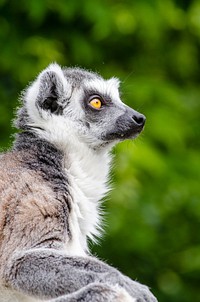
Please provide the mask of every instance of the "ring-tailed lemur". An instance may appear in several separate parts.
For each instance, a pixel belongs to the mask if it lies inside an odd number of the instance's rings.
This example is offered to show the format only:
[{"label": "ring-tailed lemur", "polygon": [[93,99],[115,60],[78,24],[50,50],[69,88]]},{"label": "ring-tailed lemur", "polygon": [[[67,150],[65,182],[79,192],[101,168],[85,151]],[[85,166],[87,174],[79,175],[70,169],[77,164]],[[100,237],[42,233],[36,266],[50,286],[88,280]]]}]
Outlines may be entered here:
[{"label": "ring-tailed lemur", "polygon": [[94,301],[98,302],[147,301],[152,302],[156,300],[147,287],[131,280],[114,268],[91,256],[88,250],[87,238],[95,239],[101,230],[101,213],[99,200],[107,193],[107,178],[110,160],[109,151],[113,145],[125,139],[133,138],[139,134],[143,128],[145,121],[145,117],[122,103],[118,92],[119,82],[116,78],[105,80],[95,73],[76,68],[62,68],[55,64],[51,64],[48,68],[41,72],[36,80],[27,89],[22,96],[22,107],[18,110],[15,124],[22,131],[17,134],[12,150],[0,156],[0,302],[37,302],[41,301],[60,302],[85,302]]}]

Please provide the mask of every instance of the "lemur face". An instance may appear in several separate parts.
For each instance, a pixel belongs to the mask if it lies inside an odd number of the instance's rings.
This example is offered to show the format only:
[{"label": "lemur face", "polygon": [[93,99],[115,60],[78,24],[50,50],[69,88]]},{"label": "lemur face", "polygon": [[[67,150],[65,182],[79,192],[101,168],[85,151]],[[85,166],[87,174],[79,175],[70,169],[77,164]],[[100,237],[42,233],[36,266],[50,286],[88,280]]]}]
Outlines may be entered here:
[{"label": "lemur face", "polygon": [[53,142],[57,143],[61,140],[66,140],[79,141],[86,144],[90,147],[96,149],[114,144],[125,139],[131,139],[136,137],[143,129],[145,122],[145,116],[127,106],[121,101],[119,94],[119,81],[115,78],[105,80],[95,73],[86,71],[78,68],[70,68],[62,69],[56,64],[52,64],[40,74],[36,80],[27,90],[24,95],[24,102],[23,106],[18,112],[19,116],[16,125],[23,129],[31,128]]}]

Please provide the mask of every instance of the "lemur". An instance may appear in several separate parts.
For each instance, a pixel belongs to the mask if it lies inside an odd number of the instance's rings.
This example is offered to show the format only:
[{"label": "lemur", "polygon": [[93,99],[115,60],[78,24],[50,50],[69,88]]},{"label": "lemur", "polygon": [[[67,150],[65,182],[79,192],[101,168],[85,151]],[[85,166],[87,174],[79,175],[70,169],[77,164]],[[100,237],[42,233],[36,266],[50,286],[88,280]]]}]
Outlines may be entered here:
[{"label": "lemur", "polygon": [[115,144],[124,140],[135,138],[143,129],[145,122],[145,117],[123,103],[120,98],[119,89],[119,80],[115,78],[106,80],[96,73],[79,68],[62,68],[54,62],[41,72],[35,81],[22,93],[21,106],[17,111],[15,125],[19,130],[15,137],[13,146],[10,151],[1,154],[0,159],[0,302],[39,302],[43,301],[54,302],[156,302],[156,299],[146,286],[132,280],[114,268],[92,256],[88,248],[88,239],[95,240],[101,233],[101,200],[109,189],[107,183],[110,161],[110,151]]}]

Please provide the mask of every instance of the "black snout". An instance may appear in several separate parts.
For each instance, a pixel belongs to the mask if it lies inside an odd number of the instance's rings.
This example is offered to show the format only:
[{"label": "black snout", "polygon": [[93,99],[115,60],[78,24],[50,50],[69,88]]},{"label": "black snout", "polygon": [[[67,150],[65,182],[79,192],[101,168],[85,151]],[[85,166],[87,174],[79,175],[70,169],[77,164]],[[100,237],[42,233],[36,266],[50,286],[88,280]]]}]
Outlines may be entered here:
[{"label": "black snout", "polygon": [[119,116],[116,122],[116,133],[123,139],[133,138],[137,136],[143,129],[145,124],[146,119],[144,115],[128,107],[123,115]]},{"label": "black snout", "polygon": [[132,119],[134,122],[138,127],[142,127],[143,128],[145,124],[146,118],[144,115],[139,113],[135,111],[133,115],[132,114]]},{"label": "black snout", "polygon": [[131,108],[126,106],[126,110],[125,113],[118,118],[117,123],[119,125],[121,124],[120,128],[126,133],[127,132],[134,135],[135,134],[139,134],[142,130],[145,124],[146,119],[144,115],[138,112]]},{"label": "black snout", "polygon": [[119,116],[118,117],[113,125],[113,127],[110,131],[106,132],[106,135],[104,132],[103,139],[106,140],[110,140],[119,139],[121,140],[134,138],[143,130],[145,123],[146,119],[144,115],[126,106],[123,114]]},{"label": "black snout", "polygon": [[126,105],[126,110],[124,114],[119,117],[116,123],[117,127],[121,133],[121,137],[127,138],[131,138],[136,136],[142,131],[145,124],[146,119],[144,115],[127,106]]}]

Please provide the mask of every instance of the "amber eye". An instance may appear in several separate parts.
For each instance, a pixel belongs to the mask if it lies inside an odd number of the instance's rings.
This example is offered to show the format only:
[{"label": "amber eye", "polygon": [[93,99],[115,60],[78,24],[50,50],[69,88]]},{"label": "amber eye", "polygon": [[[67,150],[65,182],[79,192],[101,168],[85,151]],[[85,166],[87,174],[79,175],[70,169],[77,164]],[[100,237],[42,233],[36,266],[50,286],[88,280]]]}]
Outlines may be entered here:
[{"label": "amber eye", "polygon": [[102,105],[102,103],[100,99],[96,97],[94,98],[89,102],[92,107],[96,109],[100,109]]}]

